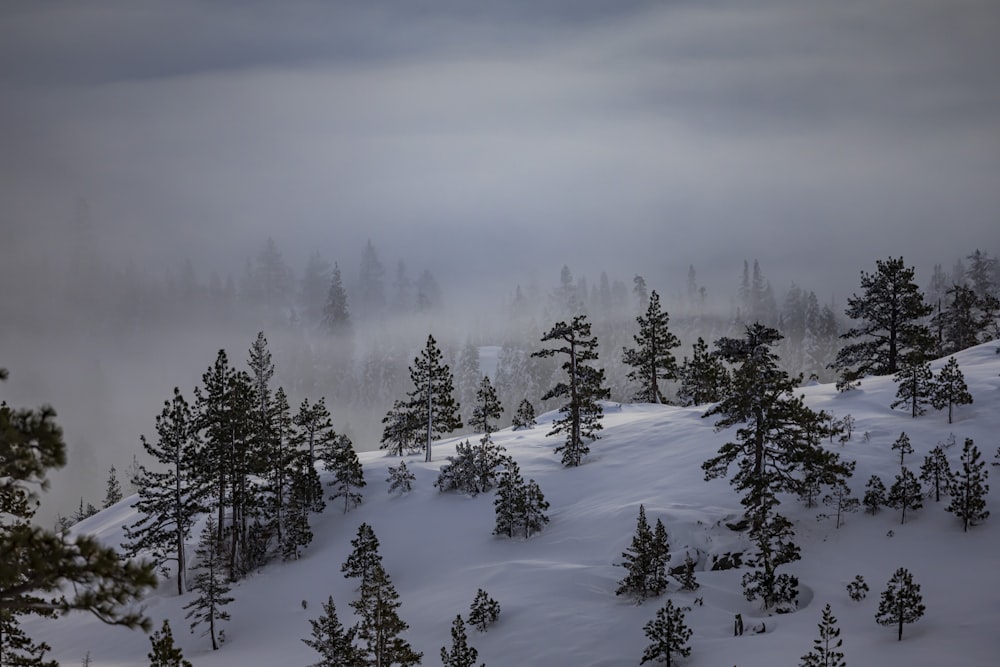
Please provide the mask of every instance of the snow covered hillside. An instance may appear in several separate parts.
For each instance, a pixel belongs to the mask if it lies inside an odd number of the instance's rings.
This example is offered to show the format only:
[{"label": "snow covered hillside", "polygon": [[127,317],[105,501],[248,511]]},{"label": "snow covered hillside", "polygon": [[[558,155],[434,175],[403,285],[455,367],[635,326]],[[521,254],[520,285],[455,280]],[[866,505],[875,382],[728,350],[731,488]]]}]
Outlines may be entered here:
[{"label": "snow covered hillside", "polygon": [[[435,463],[424,463],[422,454],[405,459],[417,478],[413,492],[399,497],[387,495],[387,468],[400,462],[379,452],[360,453],[367,482],[362,506],[344,515],[336,502],[311,520],[315,538],[300,562],[274,562],[233,588],[224,645],[213,653],[207,638],[190,634],[182,608],[192,595],[177,596],[169,580],[146,603],[156,628],[167,617],[185,656],[197,667],[309,665],[319,656],[302,642],[327,597],[333,595],[342,623],[353,624],[350,606],[356,584],[340,572],[360,522],[371,523],[380,542],[384,564],[401,597],[400,617],[411,626],[405,637],[424,657],[424,665],[439,665],[439,647],[451,645],[450,628],[456,613],[466,616],[477,589],[484,588],[501,606],[500,620],[483,634],[469,627],[469,639],[485,665],[595,667],[638,665],[648,641],[642,627],[668,599],[685,608],[693,653],[680,665],[767,667],[796,665],[813,644],[823,605],[829,603],[841,629],[847,663],[857,667],[881,665],[987,667],[1000,662],[1000,560],[1000,468],[986,466],[994,482],[986,505],[995,515],[964,533],[960,522],[931,497],[901,525],[898,510],[850,514],[838,531],[827,507],[806,509],[797,498],[783,497],[781,511],[793,520],[803,559],[786,567],[800,578],[799,610],[771,617],[743,597],[739,581],[745,569],[708,571],[712,558],[749,548],[746,536],[725,526],[743,514],[737,494],[725,480],[704,481],[700,465],[733,434],[713,431],[713,419],[702,419],[704,408],[605,404],[604,431],[580,468],[564,468],[552,450],[559,439],[544,437],[554,414],[543,415],[534,430],[502,431],[493,439],[518,461],[525,480],[536,479],[550,504],[550,524],[529,540],[494,537],[493,492],[474,497],[439,492],[433,485],[441,465],[463,436],[434,444]],[[832,384],[801,388],[810,407],[855,420],[852,440],[828,445],[858,464],[849,485],[859,499],[870,476],[877,473],[889,487],[901,465],[891,445],[905,430],[915,450],[905,464],[915,472],[931,449],[953,435],[958,444],[946,450],[954,469],[965,438],[972,438],[990,464],[1000,442],[1000,355],[995,341],[956,355],[975,403],[957,407],[953,425],[942,410],[913,419],[907,410],[890,410],[897,389],[891,378],[866,379],[858,390],[839,394]],[[666,595],[639,604],[614,594],[625,570],[617,566],[634,533],[640,503],[652,524],[660,517],[669,532],[672,566],[682,563],[687,553],[698,558],[697,592],[681,592],[673,579]],[[88,651],[94,667],[145,665],[150,642],[143,633],[105,626],[88,615],[78,614],[58,621],[26,620],[28,633],[50,644],[62,665],[78,665]],[[874,618],[882,590],[897,567],[907,567],[921,587],[927,613],[897,640],[895,628],[877,625]],[[77,526],[111,544],[120,543],[123,524],[134,521],[129,498]],[[844,587],[859,573],[872,589],[864,601],[852,602]],[[748,632],[733,637],[734,614],[742,614]]]}]

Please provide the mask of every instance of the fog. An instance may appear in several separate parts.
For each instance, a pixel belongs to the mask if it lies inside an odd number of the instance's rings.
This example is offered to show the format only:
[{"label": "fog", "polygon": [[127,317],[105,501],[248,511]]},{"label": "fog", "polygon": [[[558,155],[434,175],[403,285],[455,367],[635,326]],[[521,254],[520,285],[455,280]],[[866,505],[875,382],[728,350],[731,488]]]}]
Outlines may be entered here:
[{"label": "fog", "polygon": [[[429,270],[441,288],[443,308],[403,323],[381,321],[379,336],[357,324],[361,348],[391,330],[411,346],[432,331],[457,346],[474,333],[477,343],[499,345],[507,323],[504,307],[518,285],[546,294],[557,286],[562,265],[595,287],[602,272],[630,288],[637,273],[662,294],[681,295],[692,264],[718,315],[730,316],[744,261],[758,260],[779,301],[792,282],[840,308],[878,258],[904,255],[925,285],[935,262],[950,265],[976,248],[1000,251],[1000,42],[1000,6],[989,0],[610,2],[469,3],[443,0],[247,3],[183,1],[40,3],[23,0],[0,7],[0,275],[3,283],[0,364],[12,371],[2,396],[15,405],[50,402],[58,409],[70,448],[70,467],[57,479],[51,503],[68,513],[81,494],[98,504],[108,466],[124,467],[175,384],[190,392],[221,347],[239,365],[257,331],[265,330],[287,377],[298,373],[288,309],[212,318],[184,307],[158,308],[155,322],[121,312],[129,294],[166,298],[190,261],[199,289],[231,279],[238,288],[246,266],[272,238],[298,281],[313,250],[340,266],[350,292],[368,239],[377,249],[390,291],[398,260],[413,281]],[[347,414],[334,414],[339,428],[351,421],[364,449],[373,448],[372,430]]]}]

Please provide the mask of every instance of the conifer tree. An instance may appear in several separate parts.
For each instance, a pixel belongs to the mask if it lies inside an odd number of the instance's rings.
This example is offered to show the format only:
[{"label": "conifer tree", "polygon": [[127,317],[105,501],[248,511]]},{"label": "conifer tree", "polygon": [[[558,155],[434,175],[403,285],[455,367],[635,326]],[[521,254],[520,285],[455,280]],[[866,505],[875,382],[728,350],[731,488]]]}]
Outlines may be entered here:
[{"label": "conifer tree", "polygon": [[532,353],[531,357],[546,358],[559,354],[565,354],[567,359],[561,366],[567,374],[567,381],[558,383],[541,397],[543,401],[555,398],[564,398],[567,402],[560,407],[561,418],[555,421],[552,429],[547,436],[565,433],[565,443],[555,448],[555,453],[562,453],[562,465],[573,467],[578,466],[589,451],[588,441],[597,440],[599,431],[603,428],[600,421],[603,413],[599,400],[608,398],[609,392],[604,386],[604,371],[586,363],[597,360],[597,339],[591,335],[591,326],[584,315],[574,316],[571,324],[560,321],[542,337],[541,342],[557,341],[561,347],[545,349]]},{"label": "conifer tree", "polygon": [[407,402],[396,400],[381,422],[384,426],[379,448],[387,450],[389,454],[395,456],[403,456],[406,452],[419,449],[420,436],[419,424],[414,411],[409,408]]},{"label": "conifer tree", "polygon": [[915,622],[921,618],[925,611],[920,592],[920,586],[914,582],[911,574],[905,567],[897,569],[887,584],[887,588],[882,594],[875,620],[881,625],[887,626],[898,625],[898,640],[901,642],[904,624]]},{"label": "conifer tree", "polygon": [[963,531],[967,531],[969,526],[978,524],[988,518],[990,512],[985,509],[989,487],[986,483],[989,474],[985,469],[985,462],[981,461],[981,454],[972,439],[966,438],[958,469],[952,478],[949,487],[951,502],[945,509],[963,521]]},{"label": "conifer tree", "polygon": [[181,649],[174,644],[172,632],[169,622],[165,619],[160,630],[153,633],[150,638],[151,644],[151,651],[147,656],[150,661],[149,667],[192,667],[191,663],[183,657]]},{"label": "conifer tree", "polygon": [[730,380],[728,372],[720,356],[710,352],[704,339],[699,337],[693,347],[693,355],[691,359],[684,357],[679,370],[680,386],[677,397],[682,405],[696,406],[720,401],[728,390]]},{"label": "conifer tree", "polygon": [[192,633],[199,625],[208,625],[201,635],[209,634],[211,640],[212,650],[218,650],[216,626],[222,621],[230,620],[230,614],[223,608],[234,600],[227,595],[231,589],[226,581],[224,569],[224,545],[217,532],[214,520],[211,516],[207,520],[195,553],[198,560],[196,571],[191,584],[191,590],[197,592],[197,597],[184,607],[188,612],[185,617],[194,619],[191,624]]},{"label": "conifer tree", "polygon": [[295,560],[300,557],[302,549],[310,544],[313,537],[308,518],[309,513],[317,510],[317,495],[320,505],[318,511],[322,510],[323,505],[321,484],[315,469],[309,462],[308,451],[300,451],[295,454],[289,487],[289,493],[285,521],[285,528],[281,537],[280,544],[283,560]]},{"label": "conifer tree", "polygon": [[400,606],[399,597],[387,573],[379,562],[375,564],[367,576],[363,578],[358,599],[350,603],[359,618],[357,637],[363,644],[363,654],[367,664],[379,667],[389,667],[393,665],[404,667],[420,664],[423,654],[413,650],[409,643],[399,636],[410,627],[399,616],[397,611]]},{"label": "conifer tree", "polygon": [[657,611],[655,619],[648,622],[644,627],[644,631],[651,644],[645,649],[640,665],[651,661],[663,663],[668,667],[674,665],[674,656],[688,657],[692,651],[688,645],[692,632],[685,624],[683,611],[669,600],[666,604]]},{"label": "conifer tree", "polygon": [[823,500],[825,504],[834,508],[836,512],[836,522],[835,529],[839,529],[844,514],[856,512],[860,504],[859,500],[851,495],[851,491],[845,482],[841,481],[833,485],[829,494],[825,496]]},{"label": "conifer tree", "polygon": [[840,629],[836,626],[837,620],[832,614],[830,605],[826,604],[822,613],[822,621],[818,624],[819,630],[819,638],[814,640],[814,645],[812,650],[802,657],[801,667],[847,667],[841,647],[844,641],[840,637]]},{"label": "conifer tree", "polygon": [[0,609],[0,665],[43,667],[59,667],[59,662],[45,660],[43,655],[52,649],[46,642],[35,643],[20,626],[15,610],[7,609]]},{"label": "conifer tree", "polygon": [[841,386],[848,387],[865,375],[890,375],[899,371],[903,357],[915,351],[922,353],[930,347],[931,337],[922,320],[931,313],[932,307],[926,304],[922,293],[914,282],[914,269],[905,267],[903,258],[878,260],[875,274],[861,273],[861,286],[864,291],[862,296],[854,295],[848,299],[847,317],[861,322],[840,337],[846,340],[858,340],[842,347],[831,366],[841,373]]},{"label": "conifer tree", "polygon": [[[33,409],[15,409],[0,401],[0,496],[0,630],[4,638],[0,644],[5,659],[11,660],[11,655],[45,665],[44,654],[49,648],[43,643],[34,643],[20,627],[19,618],[26,614],[61,616],[73,611],[88,611],[105,623],[149,630],[150,622],[141,611],[131,605],[157,584],[153,565],[122,560],[116,551],[85,535],[71,537],[33,525],[32,520],[39,502],[36,489],[48,489],[48,470],[66,465],[66,449],[61,430],[55,421],[55,411],[49,406]],[[6,380],[8,372],[0,367],[0,380]]]},{"label": "conifer tree", "polygon": [[863,577],[860,575],[856,575],[855,577],[846,587],[849,597],[856,602],[863,600],[867,595],[869,588]]},{"label": "conifer tree", "polygon": [[109,470],[109,474],[106,486],[106,493],[103,508],[107,508],[122,500],[123,496],[121,486],[117,478],[115,467],[112,465]]},{"label": "conifer tree", "polygon": [[682,589],[688,591],[696,591],[700,586],[696,579],[695,570],[695,562],[690,553],[687,553],[682,567],[677,577]]},{"label": "conifer tree", "polygon": [[470,607],[469,620],[469,624],[475,627],[480,631],[486,631],[487,627],[498,620],[500,612],[500,607],[499,603],[488,595],[486,591],[480,588],[477,593]]},{"label": "conifer tree", "polygon": [[521,519],[523,515],[524,496],[523,492],[524,482],[517,464],[511,461],[500,475],[494,502],[495,516],[495,528],[492,534],[499,535],[505,535],[512,538],[521,525]]},{"label": "conifer tree", "polygon": [[925,458],[920,470],[920,480],[930,485],[934,492],[935,502],[940,502],[942,492],[948,493],[952,473],[942,445],[937,445]]},{"label": "conifer tree", "polygon": [[468,645],[464,622],[461,615],[456,615],[451,628],[452,646],[450,652],[446,647],[442,647],[440,652],[442,667],[475,667],[479,652],[473,647]]},{"label": "conifer tree", "polygon": [[894,379],[897,385],[896,401],[891,404],[892,409],[902,406],[909,407],[913,418],[925,414],[927,405],[931,404],[934,388],[933,375],[928,361],[908,359],[895,375]]},{"label": "conifer tree", "polygon": [[324,331],[335,336],[344,336],[350,334],[352,328],[350,318],[347,295],[344,289],[339,265],[335,263],[331,276],[331,280],[321,318],[321,324]]},{"label": "conifer tree", "polygon": [[496,484],[498,469],[506,465],[510,458],[503,447],[493,444],[488,433],[477,445],[471,445],[468,441],[456,444],[456,455],[447,457],[448,463],[442,466],[435,485],[441,491],[457,490],[474,496],[492,489]]},{"label": "conifer tree", "polygon": [[408,409],[412,417],[415,432],[424,433],[425,462],[432,461],[432,441],[439,439],[443,435],[463,426],[459,414],[460,406],[454,399],[453,379],[450,367],[443,362],[441,353],[433,336],[429,335],[426,344],[410,369],[410,376],[415,388],[409,395]]},{"label": "conifer tree", "polygon": [[933,382],[931,402],[935,409],[948,408],[948,423],[951,424],[953,420],[953,406],[958,405],[964,405],[973,403],[973,399],[966,385],[963,374],[959,367],[955,357],[951,357],[935,378]]},{"label": "conifer tree", "polygon": [[892,448],[893,451],[898,451],[900,456],[900,465],[903,465],[905,455],[910,454],[914,451],[909,438],[905,432],[901,432],[899,438],[893,443]]},{"label": "conifer tree", "polygon": [[744,574],[741,583],[747,601],[761,599],[765,609],[784,608],[794,602],[798,594],[798,579],[792,574],[777,571],[782,566],[800,559],[800,550],[792,541],[794,534],[791,522],[775,510],[777,500],[768,496],[753,512],[749,518],[751,526],[749,536],[755,548],[749,560],[755,569]]},{"label": "conifer tree", "polygon": [[309,465],[314,465],[318,457],[318,453],[334,439],[338,436],[333,428],[331,415],[325,404],[325,398],[321,398],[311,405],[308,399],[304,399],[292,421],[296,428],[292,436],[292,444],[297,449],[305,448],[309,458]]},{"label": "conifer tree", "polygon": [[166,468],[162,471],[142,470],[135,509],[142,518],[124,530],[127,542],[123,545],[127,553],[134,556],[140,553],[151,555],[156,565],[162,568],[169,562],[176,563],[177,594],[184,594],[187,568],[184,545],[190,536],[196,515],[205,510],[202,498],[206,492],[196,468],[200,442],[194,415],[179,389],[175,388],[172,400],[165,402],[162,412],[156,418],[157,440],[154,444],[141,435],[142,447],[153,459]]},{"label": "conifer tree", "polygon": [[359,490],[366,485],[364,478],[363,467],[354,449],[350,438],[345,435],[340,435],[327,445],[320,454],[326,470],[333,473],[333,481],[329,484],[334,487],[335,491],[331,499],[344,498],[344,514],[361,503],[363,497]]},{"label": "conifer tree", "polygon": [[947,303],[932,319],[931,323],[937,333],[941,355],[957,352],[994,338],[996,334],[996,317],[1000,304],[994,294],[987,292],[981,292],[967,285],[955,284],[946,291]]},{"label": "conifer tree", "polygon": [[866,490],[862,500],[862,504],[865,508],[866,512],[873,515],[876,514],[881,507],[886,504],[886,496],[887,492],[883,482],[877,475],[872,475],[866,485]]},{"label": "conifer tree", "polygon": [[477,433],[491,434],[497,430],[497,421],[501,418],[503,411],[495,390],[488,376],[484,375],[475,396],[475,403],[469,425]]},{"label": "conifer tree", "polygon": [[901,509],[901,523],[905,523],[906,509],[921,509],[923,492],[918,479],[904,466],[890,488],[886,501],[887,506],[897,509]]},{"label": "conifer tree", "polygon": [[523,497],[521,521],[523,525],[526,539],[534,533],[538,532],[550,521],[546,513],[549,507],[549,503],[545,499],[540,487],[534,479],[529,479],[522,492]]},{"label": "conifer tree", "polygon": [[636,317],[640,332],[634,336],[636,348],[623,348],[622,362],[634,369],[628,373],[628,379],[639,382],[640,388],[634,396],[634,400],[649,403],[665,403],[666,400],[659,386],[660,381],[676,379],[678,372],[677,362],[670,349],[680,347],[680,341],[669,329],[669,314],[662,310],[658,293],[654,289],[651,293],[645,315]]},{"label": "conifer tree", "polygon": [[512,423],[514,430],[527,429],[534,427],[537,424],[535,410],[533,406],[528,399],[523,399],[520,403],[513,417]]},{"label": "conifer tree", "polygon": [[399,466],[395,467],[390,466],[388,469],[389,475],[386,481],[389,485],[388,492],[390,495],[398,491],[400,495],[408,493],[412,490],[412,485],[415,480],[415,475],[408,470],[405,461],[401,461]]},{"label": "conifer tree", "polygon": [[311,630],[311,639],[301,639],[305,644],[320,654],[321,660],[310,667],[362,667],[366,664],[360,652],[353,644],[358,628],[345,629],[339,620],[332,596],[323,605],[323,614],[317,619],[310,619]]},{"label": "conifer tree", "polygon": [[358,527],[357,535],[351,542],[353,550],[341,567],[341,571],[345,577],[362,579],[362,583],[370,577],[376,568],[381,568],[381,556],[379,552],[379,543],[371,526],[365,522]]},{"label": "conifer tree", "polygon": [[650,527],[646,517],[644,506],[640,505],[636,529],[630,547],[622,554],[623,562],[618,565],[626,569],[626,574],[620,582],[615,594],[634,596],[640,604],[648,597],[659,596],[666,588],[666,565],[669,560],[669,548],[663,523],[658,519],[655,533]]}]

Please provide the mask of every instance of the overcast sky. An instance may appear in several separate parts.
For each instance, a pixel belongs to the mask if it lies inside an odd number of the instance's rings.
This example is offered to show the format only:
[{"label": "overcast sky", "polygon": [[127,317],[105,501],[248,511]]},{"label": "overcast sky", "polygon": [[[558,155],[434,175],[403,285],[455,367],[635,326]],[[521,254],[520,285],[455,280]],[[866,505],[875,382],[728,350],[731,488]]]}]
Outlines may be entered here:
[{"label": "overcast sky", "polygon": [[769,278],[790,278],[819,292],[840,279],[856,290],[858,271],[889,255],[904,255],[911,263],[947,262],[978,247],[995,254],[1000,247],[1000,7],[996,0],[740,0],[712,2],[553,0],[474,2],[459,0],[223,2],[108,0],[49,2],[6,0],[0,7],[0,225],[23,228],[70,221],[78,198],[85,198],[112,251],[144,261],[168,255],[239,263],[272,235],[298,270],[313,247],[332,260],[354,265],[369,236],[387,261],[403,255],[415,273],[428,267],[443,281],[482,269],[535,266],[553,285],[564,262],[578,274],[660,272],[682,282],[691,263],[704,275],[722,268],[735,288],[743,258],[759,258]]}]

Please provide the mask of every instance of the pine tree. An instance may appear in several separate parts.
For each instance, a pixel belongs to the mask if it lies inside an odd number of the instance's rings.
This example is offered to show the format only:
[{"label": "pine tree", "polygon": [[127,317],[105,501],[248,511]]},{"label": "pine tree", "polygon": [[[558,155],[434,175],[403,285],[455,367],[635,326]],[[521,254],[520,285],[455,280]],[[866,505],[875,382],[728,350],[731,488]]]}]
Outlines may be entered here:
[{"label": "pine tree", "polygon": [[894,379],[897,385],[896,401],[891,404],[892,409],[901,406],[908,406],[911,411],[911,416],[915,418],[925,414],[927,405],[931,404],[934,388],[933,375],[928,362],[920,360],[905,360],[903,365],[895,375]]},{"label": "pine tree", "polygon": [[985,462],[980,460],[980,452],[971,439],[966,438],[960,461],[960,466],[953,477],[949,486],[951,502],[945,509],[963,521],[963,531],[967,531],[970,525],[975,525],[987,519],[990,513],[985,508],[989,487],[986,483],[989,474],[985,469]]},{"label": "pine tree", "polygon": [[203,530],[195,554],[198,559],[196,571],[191,584],[191,590],[197,592],[197,597],[184,607],[188,612],[184,618],[194,618],[191,624],[192,633],[200,625],[207,624],[207,629],[202,632],[202,636],[209,634],[213,651],[218,649],[216,627],[219,622],[229,620],[231,615],[223,608],[234,600],[227,595],[231,589],[226,581],[224,569],[225,547],[218,535],[214,520],[210,515]]},{"label": "pine tree", "polygon": [[901,523],[905,523],[906,509],[920,509],[922,505],[922,499],[923,491],[917,478],[904,466],[890,488],[886,501],[886,505],[893,508],[902,510],[901,517]]},{"label": "pine tree", "polygon": [[363,498],[359,490],[365,486],[363,467],[354,449],[350,438],[345,435],[340,435],[331,442],[319,453],[326,470],[333,473],[333,479],[330,484],[336,490],[331,499],[344,498],[344,510],[345,514],[352,508],[360,504]]},{"label": "pine tree", "polygon": [[123,497],[121,486],[117,478],[115,467],[112,465],[109,470],[109,474],[106,487],[106,493],[103,508],[105,509],[121,501]]},{"label": "pine tree", "polygon": [[52,649],[46,642],[35,643],[20,626],[16,610],[0,609],[0,665],[43,667],[59,667],[59,663],[55,661],[48,661],[44,659],[44,654]]},{"label": "pine tree", "polygon": [[729,382],[729,375],[720,356],[709,352],[708,347],[703,338],[699,337],[693,347],[692,359],[684,358],[679,370],[680,387],[677,396],[678,401],[683,405],[701,405],[720,401],[728,390]]},{"label": "pine tree", "polygon": [[996,295],[988,292],[981,292],[967,285],[955,284],[946,291],[947,305],[943,308],[939,306],[939,311],[932,319],[931,323],[938,335],[940,351],[942,355],[957,352],[987,341],[996,336],[996,316],[1000,306]]},{"label": "pine tree", "polygon": [[479,444],[471,446],[468,441],[456,444],[456,455],[447,457],[448,463],[441,467],[435,486],[441,491],[457,490],[474,496],[492,489],[496,484],[499,469],[506,465],[510,458],[503,447],[493,444],[488,433]]},{"label": "pine tree", "polygon": [[309,455],[307,451],[296,452],[291,475],[285,519],[285,528],[280,539],[280,546],[284,560],[297,560],[301,555],[301,551],[311,542],[313,537],[308,518],[309,513],[317,510],[317,495],[319,503],[323,503],[321,485],[315,469],[309,462]]},{"label": "pine tree", "polygon": [[671,380],[676,379],[678,372],[677,362],[670,349],[680,346],[680,340],[668,329],[669,317],[668,312],[661,310],[659,294],[655,290],[651,293],[645,316],[640,315],[636,319],[640,331],[634,337],[637,348],[623,348],[623,363],[634,368],[627,376],[630,380],[639,382],[641,386],[634,396],[634,400],[649,403],[665,403],[666,400],[659,386],[660,380]]},{"label": "pine tree", "polygon": [[500,607],[499,603],[488,595],[486,591],[480,588],[477,593],[470,607],[469,620],[469,624],[475,627],[480,631],[486,631],[487,627],[498,620],[500,612]]},{"label": "pine tree", "polygon": [[930,485],[934,489],[935,502],[940,502],[942,491],[947,493],[952,479],[952,473],[946,455],[942,446],[938,444],[925,458],[920,470],[920,480]]},{"label": "pine tree", "polygon": [[405,461],[401,461],[399,466],[395,467],[390,466],[388,469],[389,475],[386,481],[389,485],[388,492],[390,495],[398,491],[400,495],[408,493],[412,490],[412,484],[415,480],[414,474],[408,470]]},{"label": "pine tree", "polygon": [[177,595],[184,594],[187,571],[185,545],[190,536],[196,516],[205,510],[203,499],[207,491],[196,468],[200,442],[197,425],[190,407],[176,387],[171,401],[165,401],[163,410],[156,418],[157,441],[153,444],[142,435],[140,439],[146,453],[166,469],[160,471],[142,470],[135,509],[141,518],[130,526],[125,527],[126,543],[122,545],[127,553],[134,556],[142,553],[152,557],[155,564],[164,571],[168,562],[176,563]]},{"label": "pine tree", "polygon": [[869,588],[863,577],[857,574],[851,582],[849,582],[846,588],[849,596],[852,600],[858,602],[866,598]]},{"label": "pine tree", "polygon": [[920,592],[920,586],[914,582],[911,573],[905,568],[900,567],[896,571],[887,584],[887,588],[882,594],[876,617],[876,622],[883,626],[898,625],[898,641],[902,639],[904,623],[913,623],[920,619],[925,611]]},{"label": "pine tree", "polygon": [[415,388],[409,395],[408,407],[413,420],[414,430],[424,434],[425,462],[432,461],[432,441],[438,439],[443,435],[463,426],[459,414],[460,406],[454,399],[453,378],[449,366],[442,361],[442,355],[433,336],[429,336],[425,346],[409,370],[411,379]]},{"label": "pine tree", "polygon": [[851,496],[851,491],[844,481],[840,481],[831,488],[830,494],[826,495],[823,500],[825,504],[834,508],[836,512],[836,524],[835,529],[839,529],[840,525],[843,523],[842,518],[844,514],[856,512],[860,505],[859,499]]},{"label": "pine tree", "polygon": [[899,438],[893,443],[892,448],[893,451],[898,451],[900,456],[900,465],[903,465],[905,455],[910,454],[914,451],[909,438],[905,432],[901,432]]},{"label": "pine tree", "polygon": [[521,521],[525,532],[525,538],[530,537],[533,533],[538,532],[550,521],[546,513],[549,507],[539,486],[535,480],[530,479],[523,489],[523,497]]},{"label": "pine tree", "polygon": [[803,657],[799,667],[847,667],[841,647],[844,641],[840,637],[840,629],[836,626],[837,620],[832,614],[830,605],[826,604],[822,613],[822,621],[818,624],[819,630],[819,638],[815,640],[813,649]]},{"label": "pine tree", "polygon": [[973,398],[969,392],[962,373],[955,357],[951,357],[944,367],[940,370],[933,383],[931,402],[935,409],[948,408],[948,423],[951,424],[953,420],[953,406],[958,405],[965,405],[973,403]]},{"label": "pine tree", "polygon": [[650,527],[646,518],[644,506],[640,505],[636,529],[630,547],[622,554],[623,562],[618,564],[627,571],[620,583],[615,595],[627,595],[635,597],[640,604],[645,598],[659,596],[666,589],[666,565],[669,559],[669,550],[662,522],[657,521],[657,536]]},{"label": "pine tree", "polygon": [[533,427],[537,424],[535,410],[531,403],[527,399],[523,399],[518,406],[517,410],[513,418],[512,423],[514,430],[525,429],[529,429]]},{"label": "pine tree", "polygon": [[549,506],[536,482],[532,480],[525,484],[515,461],[510,460],[505,464],[505,469],[500,475],[494,504],[496,523],[493,534],[513,537],[515,533],[523,529],[526,538],[549,522],[549,518],[545,513]]},{"label": "pine tree", "polygon": [[[33,525],[32,520],[39,503],[36,490],[48,488],[48,470],[66,465],[66,449],[61,429],[55,422],[55,411],[49,406],[33,409],[15,409],[0,401],[0,506],[0,630],[4,638],[0,643],[3,658],[10,660],[12,650],[18,659],[30,659],[44,665],[44,654],[49,648],[43,643],[35,644],[19,626],[18,618],[26,614],[61,616],[73,611],[88,611],[105,623],[149,630],[149,619],[130,605],[157,584],[153,565],[122,560],[116,551],[85,535],[69,536]],[[8,372],[0,367],[0,380],[6,380]]]},{"label": "pine tree", "polygon": [[862,500],[862,504],[865,508],[866,512],[875,515],[881,507],[886,504],[886,496],[887,492],[883,482],[877,475],[872,475],[866,485],[866,490]]},{"label": "pine tree", "polygon": [[312,630],[310,639],[301,639],[305,644],[319,653],[322,659],[319,663],[315,663],[310,667],[362,667],[366,664],[360,652],[353,644],[358,628],[345,629],[339,620],[332,596],[323,605],[323,615],[316,619],[309,619]]},{"label": "pine tree", "polygon": [[693,632],[685,624],[683,611],[668,600],[666,604],[657,611],[655,619],[648,622],[644,627],[644,631],[651,644],[645,649],[640,665],[650,661],[664,663],[667,667],[671,667],[674,663],[674,656],[688,657],[692,651],[687,644]]},{"label": "pine tree", "polygon": [[700,586],[696,579],[695,570],[695,562],[690,553],[687,553],[682,567],[677,577],[683,591],[696,591]]},{"label": "pine tree", "polygon": [[755,548],[749,560],[755,569],[744,574],[741,583],[747,601],[762,599],[765,609],[784,609],[795,601],[798,595],[798,579],[790,574],[777,572],[780,567],[800,559],[800,550],[792,541],[794,534],[791,521],[774,511],[778,500],[767,496],[749,517],[751,526],[749,536]]},{"label": "pine tree", "polygon": [[386,449],[391,456],[403,456],[406,452],[420,448],[420,427],[414,411],[409,408],[407,403],[397,400],[381,422],[384,426],[380,449]]},{"label": "pine tree", "polygon": [[866,374],[881,375],[894,374],[901,369],[901,360],[911,352],[925,352],[930,346],[931,336],[921,320],[931,313],[932,307],[926,304],[922,293],[914,282],[914,269],[905,267],[903,258],[877,261],[877,269],[874,275],[861,271],[861,286],[864,291],[862,296],[854,295],[848,299],[847,317],[862,322],[840,336],[846,340],[859,340],[841,348],[831,366],[841,373],[843,386],[849,386]]},{"label": "pine tree", "polygon": [[390,578],[379,561],[362,581],[359,598],[350,604],[359,618],[357,637],[364,645],[363,654],[367,664],[379,667],[389,667],[394,664],[404,667],[420,664],[422,654],[413,650],[409,643],[398,636],[410,627],[398,615],[397,611],[401,604]]},{"label": "pine tree", "polygon": [[568,382],[559,382],[542,396],[543,401],[555,398],[563,398],[568,401],[560,407],[561,418],[555,421],[552,429],[547,436],[565,433],[565,443],[555,448],[555,453],[562,453],[562,465],[574,467],[578,466],[589,451],[587,441],[598,439],[598,432],[603,428],[600,422],[603,412],[599,400],[608,398],[609,392],[604,386],[604,371],[590,366],[585,362],[597,360],[597,339],[591,336],[591,327],[585,316],[574,316],[571,325],[560,321],[542,337],[541,342],[558,341],[563,344],[559,347],[546,349],[532,353],[532,357],[546,358],[563,353],[568,357],[561,367],[567,372]]},{"label": "pine tree", "polygon": [[181,649],[174,644],[173,637],[169,622],[165,619],[160,630],[153,633],[150,638],[151,644],[151,651],[147,656],[150,661],[149,667],[192,667],[191,663],[183,657]]},{"label": "pine tree", "polygon": [[321,323],[323,330],[332,335],[342,337],[350,334],[352,329],[349,311],[347,294],[343,286],[341,274],[339,267],[335,262],[331,277],[331,281],[321,316]]},{"label": "pine tree", "polygon": [[442,667],[474,667],[478,657],[478,652],[475,648],[468,645],[464,622],[461,615],[456,615],[451,628],[452,646],[450,652],[446,647],[442,647],[440,652]]},{"label": "pine tree", "polygon": [[475,405],[469,425],[477,433],[491,434],[497,430],[497,421],[501,418],[503,411],[496,392],[488,376],[484,375],[475,396]]},{"label": "pine tree", "polygon": [[381,556],[379,552],[379,542],[373,530],[369,524],[363,523],[358,528],[357,535],[351,542],[353,550],[341,567],[341,571],[345,577],[362,579],[362,583],[371,577],[376,568],[381,568]]}]

